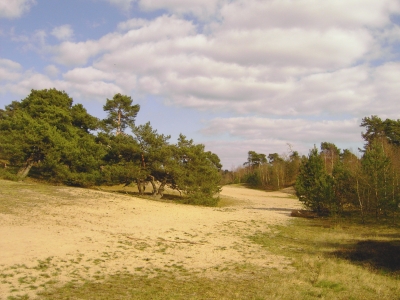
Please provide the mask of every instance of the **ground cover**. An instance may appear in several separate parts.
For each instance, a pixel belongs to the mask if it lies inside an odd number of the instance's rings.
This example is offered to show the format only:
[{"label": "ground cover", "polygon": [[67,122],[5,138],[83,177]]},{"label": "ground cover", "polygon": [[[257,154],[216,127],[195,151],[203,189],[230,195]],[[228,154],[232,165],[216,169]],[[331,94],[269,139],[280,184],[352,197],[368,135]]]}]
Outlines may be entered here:
[{"label": "ground cover", "polygon": [[301,208],[297,200],[285,193],[252,190],[237,186],[225,186],[221,194],[221,206],[212,208],[183,205],[164,200],[139,199],[128,194],[6,181],[0,181],[0,246],[2,253],[0,260],[0,299],[254,299],[377,299],[395,299],[400,295],[398,255],[400,235],[398,226],[371,227],[343,221],[294,219],[290,217],[291,210]]}]

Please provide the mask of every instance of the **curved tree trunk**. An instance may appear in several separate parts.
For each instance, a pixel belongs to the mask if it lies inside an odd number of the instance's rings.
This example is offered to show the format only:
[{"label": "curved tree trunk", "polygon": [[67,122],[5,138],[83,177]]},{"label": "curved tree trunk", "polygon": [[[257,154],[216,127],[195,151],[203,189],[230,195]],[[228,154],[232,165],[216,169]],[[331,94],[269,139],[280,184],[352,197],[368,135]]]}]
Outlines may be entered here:
[{"label": "curved tree trunk", "polygon": [[22,168],[18,171],[17,175],[20,180],[23,180],[28,174],[32,167],[34,163],[33,161],[29,160],[28,160]]},{"label": "curved tree trunk", "polygon": [[162,179],[164,180],[162,181],[160,186],[159,186],[157,194],[161,196],[159,197],[163,197],[163,195],[165,187],[167,181],[166,179]]},{"label": "curved tree trunk", "polygon": [[149,180],[153,188],[152,195],[152,196],[156,195],[157,191],[157,186],[156,188],[155,180],[154,176],[150,175],[147,177],[151,180]]}]

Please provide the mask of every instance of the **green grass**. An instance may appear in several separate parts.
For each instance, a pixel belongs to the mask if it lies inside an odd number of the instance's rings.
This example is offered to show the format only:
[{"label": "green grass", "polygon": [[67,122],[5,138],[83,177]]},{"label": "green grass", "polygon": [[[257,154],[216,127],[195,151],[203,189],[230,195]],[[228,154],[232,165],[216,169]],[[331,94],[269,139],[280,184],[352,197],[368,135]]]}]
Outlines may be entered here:
[{"label": "green grass", "polygon": [[318,294],[328,299],[400,299],[400,232],[399,227],[382,225],[364,226],[342,220],[340,223],[335,223],[329,220],[295,220],[291,226],[275,226],[270,228],[271,232],[261,232],[248,238],[274,254],[283,255],[291,259],[294,272],[287,277],[302,283],[303,296],[310,292],[310,296]]},{"label": "green grass", "polygon": [[184,278],[178,278],[173,275],[166,275],[149,278],[145,276],[134,276],[130,274],[122,274],[111,276],[106,280],[102,282],[86,282],[80,285],[70,283],[59,289],[41,294],[42,299],[152,299],[280,299],[287,299],[288,293],[284,293],[283,297],[279,296],[276,289],[280,284],[278,280],[273,278],[273,271],[270,274],[254,275],[250,277],[238,279],[234,277],[222,279],[212,279],[190,275]]},{"label": "green grass", "polygon": [[220,196],[220,199],[217,206],[218,207],[222,208],[227,207],[231,207],[240,204],[240,200],[235,199],[233,198],[222,196]]},{"label": "green grass", "polygon": [[24,295],[20,296],[10,296],[6,299],[9,300],[28,300],[29,298],[29,296],[27,295]]},{"label": "green grass", "polygon": [[19,214],[26,210],[30,210],[36,207],[39,207],[44,204],[48,204],[52,199],[56,199],[58,205],[66,205],[71,198],[71,195],[59,187],[49,185],[30,182],[19,182],[4,180],[0,180],[0,213],[5,214]]}]

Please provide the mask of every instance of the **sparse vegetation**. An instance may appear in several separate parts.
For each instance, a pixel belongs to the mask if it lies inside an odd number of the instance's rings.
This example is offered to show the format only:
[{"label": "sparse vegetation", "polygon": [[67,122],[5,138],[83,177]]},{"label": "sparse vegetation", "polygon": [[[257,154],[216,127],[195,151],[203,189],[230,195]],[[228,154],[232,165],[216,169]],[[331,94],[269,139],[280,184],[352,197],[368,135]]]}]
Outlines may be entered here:
[{"label": "sparse vegetation", "polygon": [[[181,236],[162,239],[137,239],[122,235],[115,236],[115,249],[105,247],[90,258],[81,253],[61,258],[50,256],[36,260],[32,265],[16,264],[3,269],[1,278],[9,288],[10,299],[32,299],[30,295],[38,293],[40,299],[207,299],[211,298],[226,299],[319,299],[395,299],[400,293],[400,250],[400,240],[399,227],[390,223],[378,225],[370,219],[365,220],[368,225],[362,225],[359,215],[354,215],[351,222],[344,218],[328,219],[293,219],[288,225],[268,225],[260,219],[250,219],[246,221],[228,221],[222,225],[219,231],[205,231],[200,238],[197,232],[183,231]],[[22,211],[33,207],[40,210],[45,203],[55,207],[73,200],[68,189],[37,184],[1,181],[0,200],[2,209],[17,215]],[[180,259],[168,255],[185,247],[194,249],[208,245],[211,239],[219,239],[233,235],[237,237],[236,242],[230,245],[216,243],[212,253],[223,256],[232,251],[244,257],[242,262],[221,264],[217,261],[206,269],[192,269]],[[129,253],[128,259],[139,262],[129,272],[125,267],[116,272],[108,269],[109,263],[123,256],[124,252]],[[235,206],[212,209],[223,215],[235,210]],[[159,255],[166,258],[160,266],[152,265],[156,260],[153,255]],[[165,228],[167,234],[174,235],[180,233],[179,227]],[[58,279],[68,273],[69,282],[63,284]],[[223,198],[221,205],[226,201],[235,202],[230,198]],[[17,186],[20,193],[11,193]],[[253,258],[257,263],[248,260]]]},{"label": "sparse vegetation", "polygon": [[395,299],[400,293],[399,281],[400,277],[400,236],[396,227],[381,226],[373,228],[345,222],[334,223],[329,220],[297,220],[289,226],[272,226],[265,232],[260,232],[247,238],[263,247],[265,254],[284,255],[290,262],[286,269],[263,268],[249,264],[243,264],[215,269],[221,273],[212,279],[186,271],[181,267],[175,268],[172,273],[159,269],[150,277],[123,273],[107,276],[104,281],[86,281],[82,283],[70,283],[57,289],[41,293],[42,299],[189,299],[292,299]]}]

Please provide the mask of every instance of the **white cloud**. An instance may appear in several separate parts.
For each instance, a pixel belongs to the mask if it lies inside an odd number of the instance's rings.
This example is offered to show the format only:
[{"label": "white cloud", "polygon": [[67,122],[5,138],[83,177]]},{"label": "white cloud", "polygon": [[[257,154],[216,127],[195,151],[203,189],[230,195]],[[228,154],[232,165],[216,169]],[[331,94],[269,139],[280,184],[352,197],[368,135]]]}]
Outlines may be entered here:
[{"label": "white cloud", "polygon": [[269,29],[263,30],[257,29],[255,30],[225,31],[218,34],[212,39],[209,40],[206,46],[205,53],[218,60],[250,65],[301,66],[332,69],[350,65],[360,59],[368,51],[369,47],[372,43],[372,36],[365,30],[350,31],[346,30],[330,29],[326,31],[297,29]]},{"label": "white cloud", "polygon": [[[353,24],[349,29],[339,27],[311,28],[275,28],[232,30],[224,28],[223,24],[211,34],[198,34],[193,23],[174,16],[164,15],[153,20],[131,19],[118,25],[120,32],[107,34],[100,39],[77,43],[65,42],[54,48],[55,61],[68,65],[84,65],[94,58],[93,67],[100,72],[113,74],[113,78],[109,77],[96,79],[114,83],[123,90],[138,93],[142,95],[150,94],[160,96],[166,103],[203,110],[233,112],[240,115],[268,115],[291,116],[323,114],[336,115],[347,112],[356,117],[370,112],[377,98],[378,91],[374,85],[374,68],[365,63],[359,64],[369,53],[376,42],[376,31],[371,31],[364,25],[358,27]],[[370,24],[386,24],[387,20],[379,17],[371,18]],[[73,70],[64,78],[73,81],[69,76],[76,73],[78,69]],[[383,101],[393,103],[395,97],[392,95]],[[382,32],[393,39],[394,33],[389,34],[385,28]],[[86,82],[92,77],[88,76],[79,80]]]},{"label": "white cloud", "polygon": [[138,1],[136,0],[104,0],[106,1],[113,5],[114,5],[125,11],[129,11],[129,10],[134,2]]},{"label": "white cloud", "polygon": [[131,72],[119,72],[116,77],[115,82],[115,84],[123,90],[127,94],[132,93],[136,90],[137,86],[137,75]]},{"label": "white cloud", "polygon": [[20,17],[30,9],[32,5],[36,4],[36,0],[0,0],[0,18],[10,18],[8,19],[16,18]]},{"label": "white cloud", "polygon": [[274,153],[283,154],[289,152],[288,143],[292,146],[293,150],[300,152],[302,154],[307,154],[309,150],[315,144],[318,148],[320,143],[325,141],[334,143],[339,147],[353,148],[355,150],[363,145],[361,137],[360,120],[356,118],[351,119],[334,121],[330,120],[313,121],[306,119],[274,119],[255,117],[238,117],[234,118],[215,118],[206,122],[206,127],[201,131],[209,138],[223,136],[227,134],[235,140],[221,139],[210,140],[205,142],[207,149],[216,153],[221,157],[224,168],[228,169],[233,166],[241,166],[240,162],[245,162],[247,154],[250,150],[266,154]]},{"label": "white cloud", "polygon": [[162,87],[162,83],[156,78],[154,77],[146,76],[141,78],[140,77],[138,89],[142,92],[143,92],[155,95],[159,94]]},{"label": "white cloud", "polygon": [[3,81],[14,81],[19,79],[20,77],[21,66],[20,64],[10,60],[6,59],[1,59],[0,57],[0,82]]},{"label": "white cloud", "polygon": [[202,131],[205,135],[219,135],[227,133],[234,137],[256,139],[269,139],[287,142],[287,141],[312,143],[310,142],[323,141],[328,137],[332,140],[344,142],[349,142],[360,139],[360,133],[358,133],[360,121],[356,118],[345,120],[333,120],[311,121],[307,119],[273,119],[257,117],[234,117],[232,118],[219,118],[208,120],[206,126]]},{"label": "white cloud", "polygon": [[30,71],[21,72],[17,82],[16,80],[6,83],[3,87],[2,92],[8,92],[24,97],[30,93],[31,89],[47,89],[55,87],[61,90],[66,90],[66,86],[67,86],[64,82],[51,80],[50,78],[46,76],[29,70]]},{"label": "white cloud", "polygon": [[62,43],[59,45],[52,48],[51,51],[54,55],[53,60],[58,63],[68,66],[76,66],[85,65],[89,59],[101,51],[100,44],[93,41],[89,40],[85,42],[74,43],[67,41]]},{"label": "white cloud", "polygon": [[376,68],[372,75],[373,77],[374,101],[371,102],[368,115],[377,114],[381,115],[388,118],[399,119],[400,103],[398,99],[400,92],[399,77],[400,79],[400,62],[390,62]]},{"label": "white cloud", "polygon": [[64,41],[70,40],[73,36],[74,35],[73,30],[69,24],[64,25],[60,26],[54,28],[51,33],[54,36],[59,40]]},{"label": "white cloud", "polygon": [[102,81],[91,81],[86,84],[74,83],[75,82],[67,83],[68,91],[72,91],[69,93],[76,99],[93,101],[104,102],[106,98],[110,98],[117,93],[128,94],[118,86],[116,84]]},{"label": "white cloud", "polygon": [[172,13],[180,15],[191,14],[202,19],[207,18],[216,14],[218,8],[224,3],[228,1],[224,0],[193,0],[189,1],[185,0],[140,0],[139,4],[141,8],[152,11],[162,9],[167,10]]},{"label": "white cloud", "polygon": [[317,0],[299,0],[295,1],[283,0],[253,1],[240,0],[230,2],[223,6],[221,10],[223,21],[222,27],[231,30],[238,29],[281,28],[308,28],[313,29],[318,28],[322,30],[329,28],[342,28],[351,29],[363,27],[381,27],[390,23],[390,13],[400,13],[400,4],[398,1],[386,0],[328,0],[321,1]]},{"label": "white cloud", "polygon": [[119,28],[124,29],[132,29],[125,34],[121,36],[121,40],[126,45],[132,45],[140,43],[153,42],[158,42],[161,40],[167,40],[179,37],[184,37],[189,36],[195,33],[196,29],[192,22],[172,16],[163,15],[149,22],[144,22],[140,19],[133,19],[123,23],[119,24]]},{"label": "white cloud", "polygon": [[60,70],[54,65],[48,65],[47,67],[46,65],[45,71],[48,76],[53,77],[57,77],[60,72]]},{"label": "white cloud", "polygon": [[[117,93],[126,93],[126,91],[122,89],[114,83],[101,81],[101,79],[109,75],[101,76],[101,71],[92,70],[89,68],[88,70],[80,69],[73,71],[67,73],[64,80],[53,79],[48,76],[41,74],[31,70],[23,71],[19,68],[15,68],[15,70],[5,69],[1,66],[2,60],[0,60],[0,83],[3,79],[2,88],[0,93],[11,93],[24,98],[33,89],[45,89],[54,88],[67,91],[70,96],[79,100],[80,101],[85,100],[101,102]],[[86,75],[91,76],[91,80],[78,81],[85,73],[86,70]],[[55,66],[50,65],[48,68],[50,72],[55,71]],[[48,75],[53,77],[53,73]]]},{"label": "white cloud", "polygon": [[6,68],[14,70],[19,70],[23,67],[18,63],[8,59],[4,59],[0,58],[0,67],[5,68]]},{"label": "white cloud", "polygon": [[[157,18],[151,22],[147,23],[143,23],[142,27],[136,29],[132,29],[124,33],[111,33],[104,36],[98,40],[89,40],[85,42],[80,42],[76,43],[70,42],[65,42],[52,48],[54,56],[54,60],[58,63],[70,66],[78,66],[85,65],[89,59],[94,57],[99,54],[105,53],[105,58],[110,55],[113,56],[125,51],[131,52],[135,48],[146,47],[148,46],[152,48],[161,42],[189,35],[195,33],[195,27],[191,22],[179,19],[173,16],[166,16],[164,15]],[[125,22],[120,24],[120,28],[128,28],[130,24]],[[122,62],[119,58],[120,66],[124,65],[128,62]]]},{"label": "white cloud", "polygon": [[[195,0],[191,1],[175,0],[107,0],[112,4],[127,10],[137,2],[139,10],[167,12],[159,17],[145,19],[135,18],[119,23],[115,31],[96,39],[88,39],[77,42],[70,41],[74,33],[69,25],[57,27],[51,33],[61,41],[56,46],[46,45],[46,32],[40,29],[32,36],[14,36],[13,38],[25,44],[25,49],[31,49],[68,68],[59,78],[55,64],[45,67],[48,77],[29,71],[21,71],[20,65],[0,59],[0,76],[10,89],[26,88],[30,84],[34,87],[46,85],[60,86],[76,98],[103,100],[119,92],[147,99],[162,99],[164,104],[215,113],[223,113],[231,118],[215,118],[205,125],[202,134],[213,133],[211,140],[226,135],[256,147],[284,147],[286,142],[292,142],[303,149],[323,140],[349,142],[359,138],[359,118],[374,114],[398,119],[400,86],[398,82],[400,65],[394,58],[398,58],[399,26],[394,23],[393,14],[400,14],[400,2],[391,0],[262,0]],[[227,149],[216,140],[212,145],[219,149]],[[309,116],[324,121],[308,121]],[[278,150],[265,150],[270,153]]]},{"label": "white cloud", "polygon": [[76,68],[67,72],[63,75],[64,79],[70,82],[85,84],[89,83],[93,81],[103,81],[101,80],[107,81],[114,80],[116,76],[109,72],[104,72],[99,70],[92,67],[88,67],[86,68]]},{"label": "white cloud", "polygon": [[127,21],[122,22],[118,24],[118,29],[121,30],[139,29],[144,26],[147,26],[152,22],[149,20],[138,18],[133,18],[135,19],[130,19]]}]

